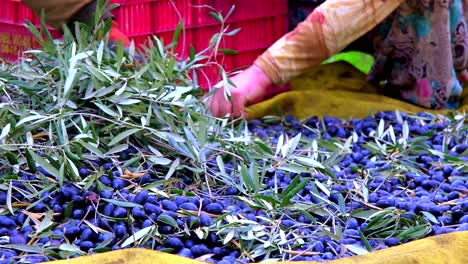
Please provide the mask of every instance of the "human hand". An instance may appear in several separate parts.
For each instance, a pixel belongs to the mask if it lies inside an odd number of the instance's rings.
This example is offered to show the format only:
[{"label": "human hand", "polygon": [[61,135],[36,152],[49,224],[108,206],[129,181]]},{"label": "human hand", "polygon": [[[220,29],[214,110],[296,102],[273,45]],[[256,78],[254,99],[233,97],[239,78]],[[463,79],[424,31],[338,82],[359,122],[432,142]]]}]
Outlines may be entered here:
[{"label": "human hand", "polygon": [[246,70],[238,74],[231,78],[236,87],[230,87],[231,97],[231,101],[224,96],[225,89],[222,82],[215,86],[218,90],[206,101],[214,117],[223,117],[229,114],[231,118],[234,117],[238,117],[245,115],[244,108],[264,96],[267,88],[273,84],[269,77],[264,72],[264,71],[257,66],[253,65]]}]

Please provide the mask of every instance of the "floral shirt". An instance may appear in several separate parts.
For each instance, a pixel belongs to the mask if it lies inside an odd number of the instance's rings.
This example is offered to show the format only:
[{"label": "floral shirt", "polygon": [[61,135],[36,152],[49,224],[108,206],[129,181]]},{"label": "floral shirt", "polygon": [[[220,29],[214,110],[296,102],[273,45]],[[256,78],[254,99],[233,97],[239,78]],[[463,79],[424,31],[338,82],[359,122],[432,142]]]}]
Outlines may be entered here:
[{"label": "floral shirt", "polygon": [[377,84],[383,83],[384,91],[388,94],[428,108],[455,108],[462,91],[462,82],[456,77],[465,72],[467,63],[467,37],[465,8],[468,7],[468,0],[326,0],[312,11],[303,22],[299,23],[293,30],[281,38],[256,60],[255,64],[264,70],[274,83],[281,85],[309,69],[318,65],[330,56],[339,52],[361,37],[371,41],[376,62],[369,76],[370,81]]}]

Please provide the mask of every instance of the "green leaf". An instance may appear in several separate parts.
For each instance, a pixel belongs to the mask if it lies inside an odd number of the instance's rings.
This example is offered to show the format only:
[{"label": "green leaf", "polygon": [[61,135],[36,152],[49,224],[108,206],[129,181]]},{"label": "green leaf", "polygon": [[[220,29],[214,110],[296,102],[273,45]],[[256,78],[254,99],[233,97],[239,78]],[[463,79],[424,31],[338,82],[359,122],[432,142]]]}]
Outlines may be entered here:
[{"label": "green leaf", "polygon": [[30,151],[27,149],[24,154],[25,154],[26,158],[26,161],[28,165],[29,170],[33,173],[36,173],[37,169],[36,168],[36,163],[33,158]]},{"label": "green leaf", "polygon": [[253,176],[251,175],[250,175],[245,164],[243,162],[241,165],[241,174],[243,182],[247,188],[249,192],[254,192],[255,188],[254,183],[251,177]]},{"label": "green leaf", "polygon": [[403,143],[406,143],[409,136],[409,127],[407,122],[406,119],[403,123],[402,128],[402,139]]},{"label": "green leaf", "polygon": [[290,172],[297,173],[310,172],[310,169],[305,166],[297,164],[285,164],[285,165],[279,168],[279,169]]},{"label": "green leaf", "polygon": [[66,157],[67,164],[70,169],[71,169],[70,171],[72,175],[73,175],[75,179],[79,179],[80,177],[78,168],[76,166],[73,162],[73,161],[67,158]]},{"label": "green leaf", "polygon": [[235,232],[234,230],[230,230],[223,240],[223,244],[226,245],[234,238]]},{"label": "green leaf", "polygon": [[338,237],[333,233],[323,228],[321,228],[321,231],[326,235],[337,241],[338,241],[341,239]]},{"label": "green leaf", "polygon": [[[283,205],[290,203],[290,200],[300,191],[307,185],[308,181],[309,180],[304,180],[297,184],[298,185],[293,185],[293,188],[289,191],[283,195]],[[301,176],[296,176],[296,178],[299,178]],[[292,185],[292,184],[293,183],[289,184]]]},{"label": "green leaf", "polygon": [[119,114],[118,114],[112,110],[112,109],[107,106],[101,103],[95,102],[93,103],[100,108],[103,112],[111,116],[115,117],[119,117]]},{"label": "green leaf", "polygon": [[135,203],[121,201],[112,199],[102,198],[100,199],[107,202],[114,204],[114,205],[126,208],[130,208],[137,207],[143,208],[143,206],[139,204]]},{"label": "green leaf", "polygon": [[273,197],[264,195],[257,195],[253,196],[257,199],[260,199],[268,202],[275,207],[280,204],[282,204],[280,203],[282,202],[277,199]]},{"label": "green leaf", "polygon": [[127,149],[128,149],[129,145],[127,144],[121,144],[123,145],[119,145],[114,147],[105,153],[105,155],[109,155],[122,152],[123,151]]},{"label": "green leaf", "polygon": [[104,155],[101,150],[100,150],[96,147],[86,142],[79,140],[78,142],[84,147],[88,149],[90,151],[97,155],[101,158],[105,157],[104,156]]},{"label": "green leaf", "polygon": [[40,225],[38,227],[36,231],[36,233],[40,234],[41,233],[46,230],[54,224],[53,219],[53,211],[48,211],[47,213],[42,220]]},{"label": "green leaf", "polygon": [[233,36],[237,34],[241,31],[241,28],[236,28],[238,29],[235,29],[229,32],[223,34],[226,36]]},{"label": "green leaf", "polygon": [[124,93],[127,88],[127,84],[129,83],[125,82],[122,86],[122,87],[118,89],[115,93],[115,96],[119,96]]},{"label": "green leaf", "polygon": [[71,217],[73,210],[73,202],[70,202],[66,204],[64,211],[64,218],[67,218]]},{"label": "green leaf", "polygon": [[342,61],[346,62],[350,64],[360,71],[365,74],[369,73],[374,63],[374,59],[372,55],[368,54],[358,51],[347,51],[349,52],[345,52],[339,53],[331,57],[323,62],[322,64],[328,64],[337,62]]},{"label": "green leaf", "polygon": [[165,180],[167,180],[172,176],[179,165],[180,163],[180,159],[178,158],[175,160],[174,160],[165,177]]},{"label": "green leaf", "polygon": [[337,177],[332,168],[328,167],[328,166],[323,169],[317,168],[318,171],[325,175],[334,180],[337,180]]},{"label": "green leaf", "polygon": [[218,21],[218,22],[223,23],[223,19],[221,15],[219,14],[214,12],[210,12],[209,15]]},{"label": "green leaf", "polygon": [[132,244],[138,241],[149,234],[152,233],[155,227],[154,226],[150,226],[140,230],[126,239],[122,244],[121,247],[123,247],[123,248]]},{"label": "green leaf", "polygon": [[114,239],[114,236],[110,236],[109,238],[103,241],[98,245],[97,244],[96,248],[104,248],[110,244]]},{"label": "green leaf", "polygon": [[41,157],[32,151],[28,149],[25,150],[31,155],[31,156],[34,161],[45,170],[53,176],[54,176],[58,178],[60,177],[59,171],[49,163],[46,161]]},{"label": "green leaf", "polygon": [[179,21],[179,22],[174,32],[173,37],[173,46],[174,50],[176,48],[179,41],[180,35],[182,31],[184,25],[183,21]]},{"label": "green leaf", "polygon": [[409,228],[406,230],[400,233],[397,237],[398,238],[401,240],[412,239],[419,239],[424,237],[431,232],[431,228],[430,225],[423,224],[425,225],[420,225]]},{"label": "green leaf", "polygon": [[373,249],[368,240],[360,230],[359,229],[359,233],[362,244],[366,247],[366,250],[370,252],[374,250]]},{"label": "green leaf", "polygon": [[62,141],[61,144],[68,145],[69,141],[69,139],[66,124],[65,126],[65,122],[62,118],[60,121],[60,125],[56,128],[57,130],[57,132],[61,138]]},{"label": "green leaf", "polygon": [[194,46],[192,45],[190,45],[189,55],[190,57],[190,61],[194,61],[195,59],[196,52]]},{"label": "green leaf", "polygon": [[38,115],[31,115],[33,116],[28,116],[20,120],[16,125],[16,127],[22,126],[21,125],[29,122],[32,121],[40,119],[44,119],[48,118],[46,116]]},{"label": "green leaf", "polygon": [[222,54],[230,55],[234,55],[238,54],[238,51],[230,49],[220,49],[220,52],[224,53]]},{"label": "green leaf", "polygon": [[219,154],[216,158],[216,161],[219,169],[222,174],[226,174],[225,167],[224,163],[221,156]]},{"label": "green leaf", "polygon": [[369,253],[369,251],[364,248],[361,248],[363,247],[356,245],[358,244],[354,244],[352,245],[345,245],[346,248],[354,253],[358,255],[363,255]]},{"label": "green leaf", "polygon": [[12,196],[12,193],[13,181],[10,181],[9,187],[7,192],[6,203],[8,209],[12,215],[15,215],[14,212],[12,205],[12,199],[11,201]]},{"label": "green leaf", "polygon": [[176,221],[170,216],[165,214],[161,214],[157,219],[162,222],[166,224],[170,225],[175,228],[177,229],[178,227],[178,225]]},{"label": "green leaf", "polygon": [[21,252],[35,253],[42,254],[44,253],[44,251],[42,247],[30,245],[11,244],[7,244],[9,245],[1,245],[0,248],[5,248],[17,250]]},{"label": "green leaf", "polygon": [[317,180],[316,179],[314,183],[318,186],[317,187],[320,189],[328,196],[330,196],[331,193],[329,189],[325,187],[322,183]]},{"label": "green leaf", "polygon": [[104,41],[100,41],[99,47],[97,51],[97,58],[98,66],[101,66],[102,62],[103,55],[104,49]]},{"label": "green leaf", "polygon": [[287,148],[285,148],[285,152],[283,155],[283,157],[286,157],[288,155],[292,155],[293,153],[296,149],[303,134],[299,133],[289,141],[288,140],[287,145],[286,143]]},{"label": "green leaf", "polygon": [[282,195],[285,195],[292,191],[297,184],[299,183],[300,177],[298,176],[294,177],[293,179],[287,187],[282,193]]},{"label": "green leaf", "polygon": [[18,157],[11,152],[6,152],[5,154],[7,158],[10,165],[14,165],[18,164]]},{"label": "green leaf", "polygon": [[389,218],[387,219],[391,221],[392,221],[392,218],[394,218],[390,210],[382,210],[372,216],[365,230],[370,230],[377,229],[382,226],[385,226],[386,224],[381,225],[385,217]]},{"label": "green leaf", "polygon": [[346,214],[346,207],[345,200],[342,194],[340,193],[336,193],[336,194],[338,197],[338,204],[340,211],[342,214]]},{"label": "green leaf", "polygon": [[71,68],[66,79],[64,86],[64,96],[69,96],[67,95],[71,92],[72,84],[74,83],[76,75],[77,75],[78,71],[76,68],[73,68],[72,70]]},{"label": "green leaf", "polygon": [[230,10],[229,10],[225,17],[226,20],[232,15],[235,10],[236,6],[234,5],[233,4]]},{"label": "green leaf", "polygon": [[365,203],[368,203],[369,191],[369,190],[366,185],[363,184],[361,187],[362,191],[363,198]]},{"label": "green leaf", "polygon": [[167,158],[161,157],[151,157],[149,158],[148,159],[148,160],[157,165],[168,165],[173,161]]},{"label": "green leaf", "polygon": [[264,151],[268,154],[271,155],[273,155],[273,152],[271,148],[264,143],[260,141],[255,141],[256,146],[257,145]]},{"label": "green leaf", "polygon": [[439,223],[436,217],[432,214],[428,212],[422,211],[421,213],[428,219],[435,224],[439,224]]},{"label": "green leaf", "polygon": [[42,42],[43,38],[42,35],[34,24],[33,24],[28,20],[25,21],[29,32],[31,32],[34,37],[39,43],[43,44]]},{"label": "green leaf", "polygon": [[130,105],[137,104],[141,102],[141,100],[135,99],[121,99],[123,100],[118,100],[116,103],[120,105]]},{"label": "green leaf", "polygon": [[58,181],[60,186],[63,186],[63,184],[65,177],[65,163],[63,163],[60,165],[59,172]]},{"label": "green leaf", "polygon": [[133,129],[127,130],[121,133],[114,137],[113,138],[109,143],[109,144],[107,145],[112,146],[118,143],[124,139],[125,139],[134,134],[142,130],[140,129],[135,129],[137,128]]},{"label": "green leaf", "polygon": [[317,139],[317,142],[321,148],[322,147],[328,149],[328,150],[333,152],[339,150],[339,147],[336,145],[331,142],[333,141],[328,141],[321,139]]},{"label": "green leaf", "polygon": [[311,158],[301,157],[296,157],[295,160],[303,165],[306,165],[315,168],[319,168],[324,169],[325,167],[319,162]]},{"label": "green leaf", "polygon": [[0,135],[0,140],[1,140],[7,136],[10,131],[11,127],[11,124],[9,123],[5,126],[4,126]]},{"label": "green leaf", "polygon": [[379,210],[367,210],[363,211],[357,210],[350,214],[354,217],[357,218],[359,218],[367,220],[372,218],[378,214],[379,214],[383,211]]},{"label": "green leaf", "polygon": [[[100,246],[95,248],[94,247],[93,252],[98,253],[103,253],[112,251],[112,248],[109,248],[104,246]],[[101,244],[103,244],[105,241],[108,245],[111,241],[112,243],[113,238],[112,237],[100,243]]]},{"label": "green leaf", "polygon": [[382,137],[382,136],[384,132],[385,123],[383,119],[380,119],[380,120],[377,131],[378,132],[378,136],[379,138]]},{"label": "green leaf", "polygon": [[60,250],[64,251],[77,252],[81,252],[81,251],[76,245],[72,244],[61,244],[59,247]]}]

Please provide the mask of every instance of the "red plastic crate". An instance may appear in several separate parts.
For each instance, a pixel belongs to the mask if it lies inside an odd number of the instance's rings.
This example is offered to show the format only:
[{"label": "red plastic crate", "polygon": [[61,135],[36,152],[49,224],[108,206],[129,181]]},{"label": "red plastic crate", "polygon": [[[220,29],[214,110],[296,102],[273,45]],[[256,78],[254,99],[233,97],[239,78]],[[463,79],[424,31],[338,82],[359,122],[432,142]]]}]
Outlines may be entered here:
[{"label": "red plastic crate", "polygon": [[189,0],[126,0],[113,0],[112,2],[121,5],[113,13],[115,15],[123,33],[132,36],[149,35],[162,32],[173,31],[182,18],[185,22],[185,26],[191,25],[192,21],[192,8]]},{"label": "red plastic crate", "polygon": [[[21,52],[32,48],[36,46],[35,40],[28,29],[26,27],[11,23],[0,22],[0,58],[5,59],[12,61],[16,59],[21,56]],[[51,32],[54,38],[59,38],[60,34],[56,32]]]},{"label": "red plastic crate", "polygon": [[[177,52],[183,57],[188,56],[189,46],[193,45],[197,51],[206,48],[212,35],[219,31],[219,23],[208,13],[214,9],[225,15],[233,5],[237,8],[227,22],[230,29],[241,28],[240,32],[233,37],[225,37],[220,48],[230,48],[238,51],[238,55],[225,55],[218,57],[227,71],[249,66],[262,52],[287,32],[287,0],[112,0],[120,5],[113,13],[118,21],[122,31],[135,41],[136,46],[144,43],[154,35],[168,43],[172,40],[173,33],[179,21],[183,20],[185,28],[180,40]],[[26,19],[39,25],[39,18],[26,6],[19,0],[0,0],[0,56],[9,59],[15,59],[24,50],[35,46],[33,39],[24,25]],[[200,75],[201,84],[215,83],[221,80],[217,71],[212,69],[206,69],[209,79],[204,81]],[[57,32],[53,30],[54,36],[60,36]]]}]

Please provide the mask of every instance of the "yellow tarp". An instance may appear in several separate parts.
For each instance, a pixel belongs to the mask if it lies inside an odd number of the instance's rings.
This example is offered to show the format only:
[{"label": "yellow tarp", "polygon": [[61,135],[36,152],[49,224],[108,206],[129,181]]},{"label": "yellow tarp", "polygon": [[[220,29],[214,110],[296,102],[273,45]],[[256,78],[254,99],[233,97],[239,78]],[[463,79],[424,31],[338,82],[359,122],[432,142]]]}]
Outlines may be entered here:
[{"label": "yellow tarp", "polygon": [[[437,113],[443,113],[447,111],[431,111],[400,101],[378,95],[376,89],[367,83],[363,74],[344,62],[321,66],[291,82],[292,91],[281,94],[271,99],[249,107],[249,118],[259,118],[266,115],[280,115],[291,114],[299,118],[306,118],[312,116],[332,116],[342,118],[357,118],[366,116],[382,110],[399,110],[403,112],[414,113],[423,111]],[[358,256],[327,262],[331,264],[381,264],[440,263],[463,264],[468,263],[468,232],[458,232],[424,239],[412,242],[399,246]],[[166,264],[198,264],[203,262],[183,258],[173,255],[149,250],[137,249],[129,249],[99,254],[68,260],[49,262],[55,264]],[[464,113],[468,108],[467,88],[465,90],[463,105],[459,110]],[[299,264],[305,262],[293,262]]]},{"label": "yellow tarp", "polygon": [[[468,231],[436,236],[412,242],[387,249],[378,251],[363,255],[340,259],[328,262],[326,263],[335,264],[418,264],[442,264],[446,263],[455,264],[464,264],[468,263]],[[174,255],[149,250],[139,249],[129,249],[87,256],[69,260],[49,262],[51,264],[199,264],[204,263],[199,261],[187,259]],[[315,262],[288,262],[292,264],[317,263]],[[287,263],[285,262],[276,262],[279,263]]]},{"label": "yellow tarp", "polygon": [[[379,111],[393,111],[398,109],[402,112],[413,113],[423,112],[438,113],[446,113],[449,111],[435,111],[413,105],[409,103],[391,98],[378,94],[377,89],[373,86],[366,82],[364,74],[345,62],[339,62],[337,63],[322,65],[295,79],[290,82],[290,91],[282,93],[270,99],[251,106],[247,109],[249,119],[260,118],[264,116],[271,115],[282,116],[287,114],[291,114],[297,118],[302,119],[314,116],[322,117],[326,115],[341,118],[361,118],[375,113]],[[468,106],[468,86],[464,91],[462,106],[458,110],[463,113],[467,112]]]}]

